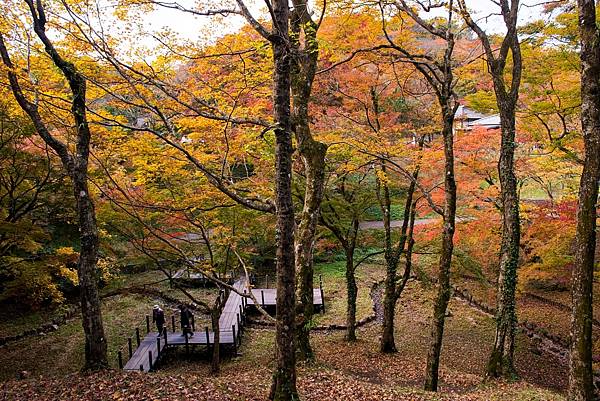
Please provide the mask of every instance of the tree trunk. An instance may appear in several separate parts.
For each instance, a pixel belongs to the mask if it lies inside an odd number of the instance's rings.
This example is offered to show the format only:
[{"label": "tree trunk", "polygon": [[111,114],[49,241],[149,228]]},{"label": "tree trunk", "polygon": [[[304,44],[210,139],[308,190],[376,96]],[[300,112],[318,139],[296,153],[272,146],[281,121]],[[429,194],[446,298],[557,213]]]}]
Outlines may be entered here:
[{"label": "tree trunk", "polygon": [[582,102],[581,119],[584,138],[585,154],[585,161],[580,183],[577,217],[576,245],[575,260],[572,276],[572,318],[569,366],[569,378],[568,399],[574,401],[589,401],[594,399],[592,361],[592,309],[594,260],[595,256],[598,185],[600,177],[600,35],[596,23],[596,8],[594,0],[579,0],[579,29],[581,45],[580,57],[582,62],[581,83],[581,94]]},{"label": "tree trunk", "polygon": [[[380,344],[380,351],[383,353],[392,353],[397,352],[394,337],[394,320],[396,300],[396,283],[398,259],[392,246],[391,223],[390,211],[391,203],[389,188],[387,183],[378,181],[378,196],[380,205],[382,210],[385,235],[385,249],[386,273],[383,304],[383,310],[384,314],[383,319],[382,332]],[[386,170],[385,163],[382,163],[382,172],[385,174]]]},{"label": "tree trunk", "polygon": [[[396,302],[395,295],[395,278],[393,284],[388,283],[391,277],[388,271],[388,276],[386,276],[386,282],[384,294],[384,300],[383,304],[384,314],[380,347],[380,351],[383,353],[393,353],[397,352],[394,337],[394,319]],[[388,263],[388,268],[393,264]]]},{"label": "tree trunk", "polygon": [[277,29],[276,36],[272,39],[274,63],[275,67],[273,76],[274,86],[274,118],[277,125],[275,129],[276,145],[276,163],[275,170],[276,188],[277,270],[276,333],[276,369],[273,376],[270,398],[277,401],[289,401],[298,399],[296,384],[295,327],[295,308],[296,304],[295,285],[294,229],[295,225],[291,186],[293,149],[292,144],[290,116],[290,55],[288,49],[289,6],[287,0],[274,0],[273,6],[274,23]]},{"label": "tree trunk", "polygon": [[[360,217],[357,213],[353,213],[350,227],[341,228],[330,222],[326,219],[322,217],[322,222],[333,234],[337,239],[344,250],[346,259],[346,266],[345,273],[347,289],[347,299],[346,330],[345,339],[348,341],[356,341],[356,299],[358,290],[356,282],[355,273],[356,267],[354,263],[354,254],[358,237],[359,225],[359,221]],[[342,188],[342,194],[348,206],[354,199]],[[331,209],[335,211],[334,207],[329,205]]]},{"label": "tree trunk", "polygon": [[347,327],[345,337],[346,341],[356,341],[356,302],[358,290],[355,277],[354,256],[354,249],[347,249],[346,252],[346,273],[345,271],[347,288],[347,312],[346,321]]},{"label": "tree trunk", "polygon": [[494,344],[487,368],[487,377],[498,377],[502,375],[512,376],[515,374],[513,354],[517,320],[515,297],[519,256],[520,236],[519,202],[517,187],[517,180],[514,170],[514,155],[516,146],[515,137],[515,115],[516,99],[502,94],[500,87],[496,95],[500,112],[502,137],[498,170],[500,180],[502,207],[502,241],[498,281],[496,318],[496,331]]},{"label": "tree trunk", "polygon": [[303,141],[299,141],[299,151],[304,162],[306,177],[306,183],[304,205],[298,230],[296,245],[296,269],[299,275],[299,290],[300,312],[298,319],[298,345],[299,357],[304,360],[309,360],[315,358],[310,344],[310,326],[314,312],[313,291],[313,278],[314,274],[313,261],[313,253],[316,229],[318,223],[321,203],[323,196],[325,173],[325,156],[327,149],[325,145],[309,138],[310,132],[306,138],[306,134],[299,135],[298,131],[310,130],[307,124],[296,124],[296,134],[298,138],[305,137]]},{"label": "tree trunk", "polygon": [[431,342],[427,360],[425,389],[431,391],[437,391],[438,384],[439,366],[446,312],[451,293],[450,278],[450,272],[453,249],[453,237],[455,229],[456,199],[456,185],[454,175],[453,130],[453,124],[456,107],[449,102],[442,105],[444,124],[443,130],[445,163],[445,200],[443,221],[442,250],[439,263],[438,284],[438,291],[434,307],[433,321],[431,331]]},{"label": "tree trunk", "polygon": [[104,334],[100,300],[97,287],[97,276],[96,267],[99,241],[94,206],[90,198],[87,185],[87,168],[83,171],[77,171],[72,175],[79,219],[80,243],[80,254],[78,264],[78,276],[80,291],[80,299],[82,311],[82,324],[85,336],[85,370],[96,370],[108,367],[107,356],[107,345]]}]

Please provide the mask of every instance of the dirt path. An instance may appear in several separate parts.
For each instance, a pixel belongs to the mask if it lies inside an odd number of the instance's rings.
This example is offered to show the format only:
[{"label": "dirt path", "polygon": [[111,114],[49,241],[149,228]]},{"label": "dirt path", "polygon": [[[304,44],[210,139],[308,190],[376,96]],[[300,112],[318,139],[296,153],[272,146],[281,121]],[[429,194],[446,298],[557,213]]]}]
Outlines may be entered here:
[{"label": "dirt path", "polygon": [[[383,221],[364,221],[359,223],[359,230],[378,229],[383,229],[384,227]],[[430,219],[415,219],[415,226],[430,224],[442,221],[436,218]],[[392,220],[390,224],[392,228],[398,228],[402,226],[403,220]]]},{"label": "dirt path", "polygon": [[[359,223],[359,230],[379,229],[383,229],[384,227],[383,221],[363,221]],[[419,226],[437,223],[441,223],[441,219],[436,217],[437,218],[427,218],[415,219],[415,226]],[[392,228],[398,228],[402,226],[404,220],[391,220],[390,224]],[[473,219],[469,217],[457,217],[456,220],[457,223],[465,222]]]}]

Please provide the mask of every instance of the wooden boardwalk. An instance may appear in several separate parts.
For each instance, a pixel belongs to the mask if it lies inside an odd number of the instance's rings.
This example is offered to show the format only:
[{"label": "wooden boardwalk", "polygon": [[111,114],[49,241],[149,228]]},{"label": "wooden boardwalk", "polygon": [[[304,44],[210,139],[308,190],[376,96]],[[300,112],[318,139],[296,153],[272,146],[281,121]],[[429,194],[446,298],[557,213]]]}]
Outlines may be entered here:
[{"label": "wooden boardwalk", "polygon": [[[189,347],[196,345],[209,346],[214,343],[214,333],[207,329],[203,332],[196,331],[192,336],[184,336],[181,331],[168,332],[165,324],[165,332],[160,336],[155,332],[149,331],[145,337],[139,340],[139,346],[133,351],[130,338],[128,343],[130,358],[123,367],[122,355],[119,350],[119,366],[126,370],[134,370],[147,372],[155,369],[156,364],[168,347],[177,346]],[[219,341],[221,345],[230,346],[235,349],[241,344],[241,335],[246,319],[247,308],[255,304],[251,298],[244,297],[235,292],[231,291],[222,311],[219,321],[220,334]],[[276,306],[276,289],[253,289],[252,293],[259,303],[266,308],[272,308]],[[314,305],[323,309],[322,289],[314,289]],[[234,288],[243,293],[247,287],[245,280],[239,279],[234,284]],[[174,322],[171,327],[174,331]]]},{"label": "wooden boardwalk", "polygon": [[[253,289],[252,292],[259,304],[264,307],[276,306],[276,289]],[[320,289],[314,289],[313,292],[314,306],[322,307],[323,303],[322,298],[322,294]],[[250,298],[248,298],[247,303],[249,305],[254,305],[254,301]]]}]

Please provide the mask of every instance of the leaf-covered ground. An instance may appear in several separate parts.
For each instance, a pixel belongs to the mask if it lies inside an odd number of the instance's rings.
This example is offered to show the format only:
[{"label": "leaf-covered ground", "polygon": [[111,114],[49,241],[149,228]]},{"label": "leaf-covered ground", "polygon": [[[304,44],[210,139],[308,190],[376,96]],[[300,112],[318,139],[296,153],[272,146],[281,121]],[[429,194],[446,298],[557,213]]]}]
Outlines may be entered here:
[{"label": "leaf-covered ground", "polygon": [[[453,299],[449,307],[450,315],[446,325],[440,375],[440,393],[432,394],[421,391],[429,338],[429,324],[434,290],[416,282],[410,282],[398,305],[396,321],[396,343],[399,353],[391,355],[381,355],[378,351],[379,324],[372,323],[358,330],[359,341],[349,344],[343,340],[343,331],[313,333],[316,363],[299,365],[299,390],[305,400],[547,400],[560,400],[566,384],[566,368],[563,362],[548,354],[536,351],[525,335],[519,335],[517,347],[517,366],[521,380],[516,383],[497,382],[482,384],[482,375],[493,338],[493,320],[459,300]],[[268,392],[274,363],[273,334],[272,328],[256,328],[245,331],[239,356],[224,360],[219,377],[211,376],[207,361],[198,355],[188,359],[183,352],[173,351],[164,359],[159,372],[148,374],[113,371],[85,376],[75,372],[81,362],[81,354],[76,351],[82,346],[77,320],[46,337],[31,339],[0,350],[0,371],[6,379],[19,370],[30,370],[32,376],[23,380],[10,380],[1,384],[0,400],[265,400]],[[142,297],[126,297],[110,300],[106,314],[109,335],[120,337],[117,327],[127,327],[127,320],[143,312],[149,300]],[[334,278],[336,269],[330,267],[325,282],[328,296],[336,295],[329,312],[320,318],[321,322],[337,321],[343,317],[343,279]],[[369,265],[361,273],[359,298],[365,303],[372,282],[378,278],[378,267]],[[38,359],[41,366],[33,365]]]},{"label": "leaf-covered ground", "polygon": [[[268,377],[260,377],[255,373],[231,375],[225,374],[217,378],[208,378],[194,373],[184,373],[177,375],[110,372],[87,376],[73,375],[60,379],[30,380],[4,383],[0,389],[0,394],[3,400],[37,400],[41,401],[58,400],[104,401],[111,400],[215,400],[265,400],[268,389],[266,385]],[[303,399],[319,401],[326,400],[363,400],[368,401],[398,400],[431,401],[435,400],[486,401],[504,401],[563,400],[559,396],[523,383],[514,384],[496,383],[492,386],[482,385],[467,393],[459,394],[452,393],[432,394],[416,389],[408,388],[396,388],[350,376],[334,370],[316,369],[303,369],[299,379],[299,388]]]}]

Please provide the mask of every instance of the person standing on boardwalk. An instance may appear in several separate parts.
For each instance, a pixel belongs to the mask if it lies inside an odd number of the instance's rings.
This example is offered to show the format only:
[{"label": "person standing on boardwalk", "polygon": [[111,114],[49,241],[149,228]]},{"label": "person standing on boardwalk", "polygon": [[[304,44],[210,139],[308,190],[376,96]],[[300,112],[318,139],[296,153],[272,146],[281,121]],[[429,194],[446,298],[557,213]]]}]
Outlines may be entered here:
[{"label": "person standing on boardwalk", "polygon": [[159,338],[163,332],[163,330],[165,322],[165,317],[164,312],[160,307],[159,305],[154,305],[153,310],[153,323],[155,323],[157,328],[158,334]]},{"label": "person standing on boardwalk", "polygon": [[192,313],[188,308],[188,307],[184,305],[180,305],[179,308],[181,313],[180,315],[180,319],[182,330],[182,336],[186,336],[186,333],[190,335],[191,337],[194,334],[192,329],[191,322],[193,318],[193,314]]}]

